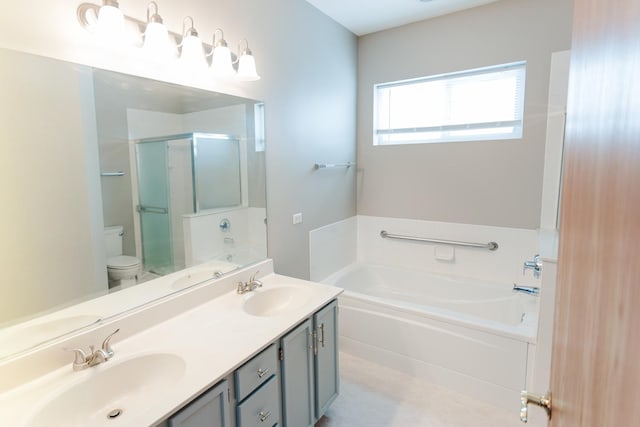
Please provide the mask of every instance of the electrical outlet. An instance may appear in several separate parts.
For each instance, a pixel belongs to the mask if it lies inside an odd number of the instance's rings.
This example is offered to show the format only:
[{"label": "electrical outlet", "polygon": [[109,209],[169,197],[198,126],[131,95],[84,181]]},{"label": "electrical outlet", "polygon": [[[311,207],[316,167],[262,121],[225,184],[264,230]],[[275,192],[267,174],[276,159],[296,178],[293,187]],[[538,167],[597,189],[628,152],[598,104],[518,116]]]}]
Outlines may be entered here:
[{"label": "electrical outlet", "polygon": [[294,215],[293,213],[292,221],[294,225],[299,224],[300,224],[303,222],[302,213],[295,213]]}]

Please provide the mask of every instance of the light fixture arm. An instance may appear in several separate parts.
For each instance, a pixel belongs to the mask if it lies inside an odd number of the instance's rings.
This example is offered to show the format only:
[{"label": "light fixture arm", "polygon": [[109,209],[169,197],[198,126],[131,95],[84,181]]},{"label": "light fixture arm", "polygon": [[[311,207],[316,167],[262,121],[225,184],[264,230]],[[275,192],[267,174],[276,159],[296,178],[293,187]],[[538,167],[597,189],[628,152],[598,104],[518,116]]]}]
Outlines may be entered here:
[{"label": "light fixture arm", "polygon": [[[213,39],[212,43],[213,49],[220,46],[225,47],[227,47],[227,43],[225,39],[224,38],[224,34],[222,29],[217,27],[213,34]],[[218,41],[216,41],[216,33],[217,35],[219,31],[220,37]]]},{"label": "light fixture arm", "polygon": [[[183,24],[182,35],[183,39],[189,36],[193,36],[197,37],[198,33],[194,27],[194,21],[192,17],[190,16],[186,16],[183,20]],[[189,28],[186,27],[187,20],[190,20],[191,23]]]},{"label": "light fixture arm", "polygon": [[[249,49],[249,45],[247,40],[248,39],[244,38],[238,43],[238,51],[241,55],[245,53],[248,54],[252,54],[251,50]],[[245,49],[241,49],[242,45],[243,41],[245,45]]]},{"label": "light fixture arm", "polygon": [[[163,20],[162,18],[158,13],[158,6],[156,2],[152,1],[148,4],[147,9],[147,23],[156,23],[163,24]],[[152,13],[151,12],[151,8],[154,7],[156,12]]]}]

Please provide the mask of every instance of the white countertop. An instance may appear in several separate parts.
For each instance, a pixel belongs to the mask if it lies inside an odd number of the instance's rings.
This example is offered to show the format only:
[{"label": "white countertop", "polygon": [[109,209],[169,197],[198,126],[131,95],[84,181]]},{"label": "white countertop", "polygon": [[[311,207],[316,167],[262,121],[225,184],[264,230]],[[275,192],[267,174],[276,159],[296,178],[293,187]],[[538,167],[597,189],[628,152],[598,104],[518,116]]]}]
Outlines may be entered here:
[{"label": "white countertop", "polygon": [[[0,420],[13,426],[32,426],[32,416],[45,406],[50,398],[61,395],[71,385],[84,381],[117,364],[147,354],[162,353],[176,355],[184,361],[184,374],[169,386],[163,385],[147,390],[144,401],[126,408],[121,416],[113,420],[104,419],[105,424],[113,427],[153,425],[165,419],[172,413],[224,378],[252,357],[341,293],[340,288],[292,278],[271,273],[260,278],[264,285],[256,293],[287,286],[303,289],[308,297],[305,302],[292,306],[278,315],[261,317],[248,314],[241,308],[244,302],[251,294],[238,295],[235,290],[234,276],[195,287],[192,297],[198,292],[203,293],[205,287],[219,287],[215,292],[218,296],[178,314],[139,332],[127,333],[127,328],[134,327],[135,315],[118,320],[102,329],[120,327],[123,339],[115,335],[112,342],[115,355],[109,362],[77,372],[71,370],[72,354],[65,354],[68,364],[0,394]],[[156,305],[155,310],[161,312],[163,305]],[[23,370],[28,362],[17,365]],[[95,346],[101,345],[93,336]]]}]

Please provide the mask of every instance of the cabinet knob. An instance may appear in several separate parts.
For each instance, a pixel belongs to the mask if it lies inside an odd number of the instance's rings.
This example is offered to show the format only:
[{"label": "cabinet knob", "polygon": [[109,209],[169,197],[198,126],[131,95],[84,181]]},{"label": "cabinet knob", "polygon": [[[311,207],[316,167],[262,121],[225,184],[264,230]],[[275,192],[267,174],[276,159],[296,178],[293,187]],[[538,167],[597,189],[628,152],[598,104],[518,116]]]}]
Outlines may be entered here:
[{"label": "cabinet knob", "polygon": [[257,374],[259,378],[263,378],[267,373],[268,375],[269,369],[266,369],[260,368],[257,370]]},{"label": "cabinet knob", "polygon": [[271,415],[271,413],[272,412],[263,410],[259,412],[259,417],[261,422],[265,422]]}]

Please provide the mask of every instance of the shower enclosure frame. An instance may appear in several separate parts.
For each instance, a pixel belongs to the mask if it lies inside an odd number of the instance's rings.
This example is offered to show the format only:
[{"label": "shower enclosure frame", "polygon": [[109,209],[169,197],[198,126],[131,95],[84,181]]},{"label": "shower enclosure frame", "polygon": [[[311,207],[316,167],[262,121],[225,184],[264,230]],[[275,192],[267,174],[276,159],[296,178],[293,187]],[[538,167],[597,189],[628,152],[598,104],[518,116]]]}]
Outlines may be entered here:
[{"label": "shower enclosure frame", "polygon": [[[133,201],[134,227],[136,250],[143,262],[145,271],[151,270],[152,273],[155,266],[148,266],[145,257],[145,247],[143,217],[144,213],[167,215],[169,246],[168,251],[171,256],[171,271],[161,268],[154,273],[164,274],[184,268],[184,248],[182,248],[182,260],[176,260],[175,235],[175,220],[172,216],[171,184],[169,176],[170,161],[169,156],[169,146],[171,141],[188,141],[189,145],[191,172],[190,177],[192,202],[189,210],[179,213],[180,215],[193,214],[210,210],[208,209],[201,209],[200,190],[198,179],[198,139],[207,138],[211,140],[235,142],[237,146],[238,158],[238,179],[239,191],[238,204],[226,206],[224,208],[245,206],[248,202],[246,192],[246,148],[242,146],[241,139],[232,135],[206,132],[189,132],[184,133],[137,139],[132,141],[130,153],[132,174],[131,175],[133,192],[132,196]],[[138,147],[142,144],[152,144],[162,143],[164,150],[166,197],[166,206],[145,206],[141,200],[140,175],[140,160],[138,154]],[[182,229],[177,232],[182,236]]]}]

